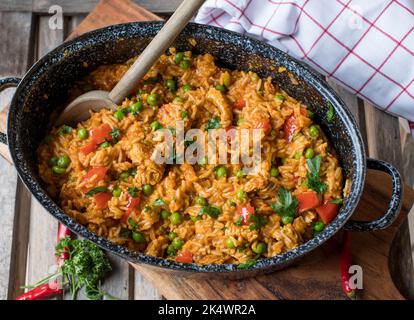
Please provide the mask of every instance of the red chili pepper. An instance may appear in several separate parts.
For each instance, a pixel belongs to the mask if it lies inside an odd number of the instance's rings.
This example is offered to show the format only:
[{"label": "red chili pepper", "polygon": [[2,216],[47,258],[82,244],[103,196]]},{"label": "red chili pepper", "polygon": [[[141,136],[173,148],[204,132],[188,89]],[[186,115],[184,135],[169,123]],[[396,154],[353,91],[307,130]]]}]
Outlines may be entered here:
[{"label": "red chili pepper", "polygon": [[354,300],[357,298],[356,294],[356,290],[351,288],[349,284],[349,269],[352,264],[351,245],[351,232],[345,231],[344,233],[342,250],[340,264],[341,277],[342,287],[344,292],[348,298]]},{"label": "red chili pepper", "polygon": [[39,300],[51,297],[55,295],[60,294],[64,291],[59,287],[57,282],[50,283],[52,284],[47,283],[39,286],[17,297],[16,300]]},{"label": "red chili pepper", "polygon": [[[67,227],[62,224],[59,224],[58,233],[58,237],[57,241],[59,242],[60,241],[65,237],[70,237],[71,235],[71,231]],[[59,260],[58,262],[60,266],[63,264],[64,260],[67,260],[69,256],[68,257],[68,253],[64,252],[59,258]]]}]

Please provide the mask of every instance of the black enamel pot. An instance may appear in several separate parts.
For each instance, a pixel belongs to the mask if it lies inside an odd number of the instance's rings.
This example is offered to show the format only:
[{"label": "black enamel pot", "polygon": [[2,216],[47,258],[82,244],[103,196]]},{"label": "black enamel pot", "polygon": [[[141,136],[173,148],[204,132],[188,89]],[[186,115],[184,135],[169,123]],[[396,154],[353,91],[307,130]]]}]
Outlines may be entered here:
[{"label": "black enamel pot", "polygon": [[[123,62],[132,57],[138,55],[162,26],[162,22],[139,22],[113,26],[91,32],[63,44],[45,56],[32,67],[23,79],[11,78],[0,80],[0,90],[10,86],[17,86],[8,114],[7,135],[1,134],[1,142],[8,144],[11,156],[19,175],[29,190],[46,209],[57,219],[77,234],[90,240],[107,250],[135,263],[142,263],[168,270],[182,271],[187,274],[227,275],[242,277],[279,269],[285,267],[322,244],[342,228],[354,231],[372,231],[387,228],[397,216],[401,207],[403,190],[401,177],[398,171],[388,163],[371,159],[366,160],[362,139],[354,118],[343,102],[320,76],[307,67],[274,47],[242,35],[212,27],[194,24],[188,25],[174,45],[181,50],[192,50],[196,53],[210,53],[216,57],[220,64],[231,69],[253,70],[263,77],[271,76],[290,95],[306,104],[315,113],[317,122],[322,126],[330,141],[336,150],[345,174],[352,182],[349,195],[335,220],[328,225],[323,232],[311,240],[293,250],[268,259],[259,260],[250,270],[239,270],[236,265],[209,265],[183,264],[150,256],[124,248],[94,234],[65,214],[46,192],[37,171],[36,158],[36,149],[50,127],[50,114],[65,104],[67,90],[78,80],[100,65]],[[367,168],[385,171],[392,176],[392,198],[386,213],[379,219],[371,222],[349,221],[360,199],[363,190]],[[335,108],[334,121],[328,122],[326,116],[330,103]],[[193,37],[197,42],[195,48],[187,41]],[[288,72],[277,72],[279,67],[285,67]],[[292,75],[297,79],[297,84],[292,83]]]}]

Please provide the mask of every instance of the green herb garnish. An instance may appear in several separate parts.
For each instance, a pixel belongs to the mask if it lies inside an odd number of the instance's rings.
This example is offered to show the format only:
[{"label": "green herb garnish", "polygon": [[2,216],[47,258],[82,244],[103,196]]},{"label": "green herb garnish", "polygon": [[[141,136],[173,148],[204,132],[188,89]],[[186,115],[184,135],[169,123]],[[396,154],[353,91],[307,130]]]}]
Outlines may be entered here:
[{"label": "green herb garnish", "polygon": [[298,202],[297,198],[292,196],[291,192],[282,187],[279,191],[278,194],[278,203],[275,203],[271,204],[272,209],[279,215],[282,217],[288,216],[289,217],[294,217],[296,214],[298,207]]},{"label": "green herb garnish", "polygon": [[216,218],[220,215],[221,211],[219,208],[207,205],[205,206],[203,206],[200,210],[199,215],[203,215],[206,214],[213,218]]},{"label": "green herb garnish", "polygon": [[324,193],[327,189],[327,185],[321,181],[319,174],[322,160],[321,156],[317,156],[311,159],[307,159],[307,164],[310,172],[307,175],[307,180],[306,185],[307,183],[308,188],[312,189],[318,193],[320,194]]},{"label": "green herb garnish", "polygon": [[104,186],[98,186],[100,187],[96,187],[88,191],[85,195],[88,197],[90,197],[98,193],[104,192],[108,190],[108,188]]},{"label": "green herb garnish", "polygon": [[328,102],[328,108],[329,108],[326,114],[327,121],[330,123],[332,122],[335,116],[335,113],[334,108],[332,104],[333,103]]},{"label": "green herb garnish", "polygon": [[257,230],[261,228],[267,224],[268,222],[268,220],[266,216],[256,215],[250,215],[248,221],[253,223],[249,226],[250,230]]},{"label": "green herb garnish", "polygon": [[254,259],[250,259],[242,263],[241,263],[236,267],[239,269],[247,269],[254,266],[255,265],[257,261]]},{"label": "green herb garnish", "polygon": [[132,198],[137,198],[138,196],[138,194],[141,190],[136,187],[129,187],[128,190],[128,192]]},{"label": "green herb garnish", "polygon": [[154,207],[155,206],[161,206],[165,205],[165,201],[161,198],[159,198],[157,199],[153,202]]},{"label": "green herb garnish", "polygon": [[243,221],[243,217],[241,215],[234,224],[237,226],[241,226]]},{"label": "green herb garnish", "polygon": [[209,120],[205,126],[205,130],[213,129],[217,129],[221,128],[221,124],[220,119],[219,117],[215,117],[210,119]]},{"label": "green herb garnish", "polygon": [[120,136],[120,130],[117,128],[113,128],[111,132],[110,133],[111,136],[113,140],[113,143],[117,143],[118,140]]},{"label": "green herb garnish", "polygon": [[335,199],[328,202],[328,203],[340,205],[342,205],[344,201],[343,199]]}]

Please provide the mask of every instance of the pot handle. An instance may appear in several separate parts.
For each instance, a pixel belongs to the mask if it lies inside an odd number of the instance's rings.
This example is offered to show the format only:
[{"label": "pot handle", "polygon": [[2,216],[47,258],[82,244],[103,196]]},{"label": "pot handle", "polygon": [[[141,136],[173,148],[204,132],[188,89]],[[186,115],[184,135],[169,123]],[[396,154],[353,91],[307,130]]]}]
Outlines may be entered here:
[{"label": "pot handle", "polygon": [[[6,78],[0,79],[0,92],[5,89],[9,88],[10,87],[15,87],[20,83],[21,79],[16,77],[8,77],[10,78]],[[7,138],[6,134],[0,131],[0,143],[7,145]],[[2,120],[5,121],[5,118],[4,120],[0,118],[0,123]],[[6,127],[6,125],[4,122],[4,127]]]},{"label": "pot handle", "polygon": [[372,231],[381,230],[386,228],[390,226],[395,220],[400,212],[403,200],[403,181],[400,173],[394,166],[387,162],[380,160],[368,158],[367,161],[367,168],[382,171],[389,174],[392,179],[392,197],[388,206],[386,213],[381,217],[376,220],[372,221],[360,221],[350,220],[345,224],[344,229],[351,231]]}]

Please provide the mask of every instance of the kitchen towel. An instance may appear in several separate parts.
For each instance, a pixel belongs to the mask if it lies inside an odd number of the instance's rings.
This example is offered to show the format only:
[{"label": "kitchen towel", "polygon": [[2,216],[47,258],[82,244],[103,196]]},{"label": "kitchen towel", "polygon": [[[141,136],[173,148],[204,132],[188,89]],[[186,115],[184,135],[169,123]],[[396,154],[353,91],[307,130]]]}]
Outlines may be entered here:
[{"label": "kitchen towel", "polygon": [[196,22],[221,27],[244,34],[248,34],[266,42],[309,64],[317,70],[346,88],[353,93],[386,111],[409,120],[411,132],[414,136],[414,0],[281,0],[207,0],[196,17]]}]

